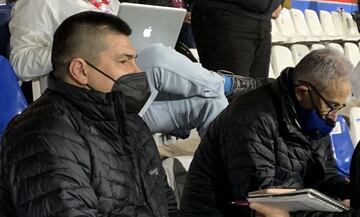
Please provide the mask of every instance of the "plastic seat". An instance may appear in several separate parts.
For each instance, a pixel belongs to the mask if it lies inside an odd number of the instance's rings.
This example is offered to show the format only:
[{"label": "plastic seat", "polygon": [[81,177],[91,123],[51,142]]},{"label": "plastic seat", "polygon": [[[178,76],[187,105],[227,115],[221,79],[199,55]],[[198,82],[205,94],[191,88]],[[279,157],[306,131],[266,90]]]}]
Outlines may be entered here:
[{"label": "plastic seat", "polygon": [[305,19],[309,28],[310,32],[316,37],[320,40],[330,40],[333,38],[328,36],[327,36],[323,30],[318,16],[316,12],[313,10],[306,9],[304,13],[305,15]]},{"label": "plastic seat", "polygon": [[167,180],[169,184],[169,185],[174,191],[175,196],[178,203],[178,208],[180,204],[180,199],[182,195],[182,193],[186,178],[186,175],[189,169],[193,156],[174,156],[176,157],[171,157],[164,160],[163,160],[162,164],[167,176]]},{"label": "plastic seat", "polygon": [[340,35],[342,40],[347,40],[346,32],[344,24],[342,18],[341,13],[337,11],[332,11],[331,13],[333,20],[335,28],[335,29],[339,35]]},{"label": "plastic seat", "polygon": [[269,71],[268,78],[272,78],[276,79],[277,77],[274,73],[272,67],[271,62],[269,66]]},{"label": "plastic seat", "polygon": [[277,77],[280,75],[281,71],[287,67],[294,67],[295,65],[292,56],[291,52],[288,48],[283,46],[276,45],[272,47],[271,54],[271,62],[273,71],[275,76]]},{"label": "plastic seat", "polygon": [[347,12],[342,12],[341,14],[345,30],[346,30],[346,35],[348,40],[357,41],[360,39],[360,34],[356,23],[353,18],[351,14]]},{"label": "plastic seat", "polygon": [[347,42],[347,43],[344,44],[344,51],[346,58],[350,60],[350,62],[353,64],[354,68],[360,60],[360,53],[359,48],[356,44]]},{"label": "plastic seat", "polygon": [[283,42],[287,41],[287,38],[282,35],[278,28],[275,20],[273,19],[271,19],[272,29],[272,33],[271,31],[272,37],[272,42],[275,43],[279,42]]},{"label": "plastic seat", "polygon": [[350,110],[349,117],[350,121],[350,125],[351,133],[353,141],[353,144],[358,144],[360,140],[360,107],[352,107]]},{"label": "plastic seat", "polygon": [[306,40],[303,37],[299,36],[295,29],[294,24],[291,17],[290,13],[288,9],[284,8],[281,12],[278,18],[275,20],[278,28],[282,35],[286,37],[287,39],[286,43],[293,43],[302,41]]},{"label": "plastic seat", "polygon": [[10,120],[17,114],[21,113],[27,106],[26,100],[25,99],[18,84],[16,76],[10,64],[6,58],[0,55],[0,79],[1,81],[0,90],[0,136],[1,136],[7,125]]},{"label": "plastic seat", "polygon": [[310,49],[311,51],[319,49],[324,49],[326,46],[322,44],[312,44]]},{"label": "plastic seat", "polygon": [[199,62],[199,57],[198,52],[196,48],[191,48],[189,49],[193,56],[196,58],[197,62]]},{"label": "plastic seat", "polygon": [[330,43],[326,46],[337,50],[343,54],[344,54],[344,50],[342,46],[340,44],[336,43]]},{"label": "plastic seat", "polygon": [[337,120],[336,125],[330,134],[332,149],[334,153],[334,157],[336,161],[337,171],[338,169],[339,173],[345,176],[349,176],[349,174],[351,159],[354,148],[349,131],[349,129],[343,116],[339,115]]},{"label": "plastic seat", "polygon": [[360,61],[354,68],[351,74],[350,75],[350,79],[352,87],[353,96],[357,99],[359,100],[360,98]]},{"label": "plastic seat", "polygon": [[339,40],[341,39],[341,35],[339,35],[335,28],[335,27],[332,15],[327,11],[321,10],[320,13],[320,20],[322,28],[326,35],[332,39],[333,40]]},{"label": "plastic seat", "polygon": [[9,51],[9,44],[10,34],[8,26],[11,16],[11,10],[12,6],[11,4],[7,4],[3,5],[0,4],[0,55],[7,57],[8,57]]},{"label": "plastic seat", "polygon": [[295,65],[297,65],[303,57],[305,57],[310,51],[308,47],[304,45],[300,44],[294,44],[293,46],[292,44],[290,48],[294,62]]},{"label": "plastic seat", "polygon": [[296,32],[301,36],[304,37],[305,41],[320,41],[320,39],[314,36],[310,31],[308,26],[304,15],[302,11],[298,9],[291,9],[290,12],[291,17],[293,21]]}]

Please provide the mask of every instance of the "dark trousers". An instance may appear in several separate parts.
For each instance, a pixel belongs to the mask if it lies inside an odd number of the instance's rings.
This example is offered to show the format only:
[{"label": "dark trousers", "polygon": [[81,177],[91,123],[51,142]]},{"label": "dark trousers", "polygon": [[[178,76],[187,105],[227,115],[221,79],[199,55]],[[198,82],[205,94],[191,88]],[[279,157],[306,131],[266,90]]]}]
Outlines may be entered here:
[{"label": "dark trousers", "polygon": [[240,75],[256,78],[261,78],[268,77],[268,73],[270,60],[271,44],[271,23],[270,19],[265,21],[242,15],[229,9],[225,9],[195,4],[192,13],[192,27],[195,40],[201,63],[206,68],[210,70],[215,70],[224,69]]},{"label": "dark trousers", "polygon": [[179,35],[178,42],[182,42],[183,43],[189,48],[196,48],[196,47],[192,31],[191,26],[191,25],[187,23],[183,23],[181,30]]}]

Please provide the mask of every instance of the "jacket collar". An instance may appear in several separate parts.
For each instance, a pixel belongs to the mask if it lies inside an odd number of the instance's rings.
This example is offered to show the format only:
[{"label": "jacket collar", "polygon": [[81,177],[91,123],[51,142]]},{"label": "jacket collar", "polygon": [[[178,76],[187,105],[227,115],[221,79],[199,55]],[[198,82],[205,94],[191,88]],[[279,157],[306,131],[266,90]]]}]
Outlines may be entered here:
[{"label": "jacket collar", "polygon": [[120,92],[116,92],[104,93],[83,88],[72,85],[56,79],[52,73],[48,76],[48,89],[55,92],[63,97],[75,107],[85,116],[90,120],[97,125],[99,125],[98,128],[110,128],[110,132],[105,133],[116,134],[115,130],[121,134],[123,134],[120,131],[122,127],[120,125],[125,118],[125,104],[123,96]]},{"label": "jacket collar", "polygon": [[276,81],[272,83],[272,89],[274,93],[276,104],[275,102],[277,115],[279,118],[280,124],[281,129],[286,131],[290,135],[297,137],[309,144],[310,142],[308,138],[301,132],[301,128],[297,119],[297,115],[295,107],[297,102],[295,97],[294,90],[291,77],[294,69],[290,67],[283,70],[280,75],[276,80]]}]

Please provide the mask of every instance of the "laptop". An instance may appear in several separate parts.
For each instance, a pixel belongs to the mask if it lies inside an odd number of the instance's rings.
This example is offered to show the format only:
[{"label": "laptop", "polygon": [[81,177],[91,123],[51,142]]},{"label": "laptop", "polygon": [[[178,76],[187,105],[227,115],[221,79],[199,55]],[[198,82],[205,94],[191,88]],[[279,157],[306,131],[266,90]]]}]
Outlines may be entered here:
[{"label": "laptop", "polygon": [[133,46],[138,51],[152,44],[157,43],[161,43],[165,46],[175,48],[176,43],[186,14],[186,9],[157,6],[141,4],[127,3],[121,3],[119,11],[118,16],[128,23],[132,30],[132,34],[130,35],[130,39]]}]

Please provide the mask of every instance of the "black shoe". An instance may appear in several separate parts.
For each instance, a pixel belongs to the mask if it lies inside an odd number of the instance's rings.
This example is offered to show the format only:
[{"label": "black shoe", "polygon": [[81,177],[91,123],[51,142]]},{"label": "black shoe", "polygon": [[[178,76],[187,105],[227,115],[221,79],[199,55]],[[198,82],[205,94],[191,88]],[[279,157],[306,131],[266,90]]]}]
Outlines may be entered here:
[{"label": "black shoe", "polygon": [[232,100],[234,97],[242,95],[251,91],[265,84],[270,83],[276,79],[268,78],[255,79],[250,77],[246,77],[239,75],[235,75],[231,72],[226,70],[219,70],[217,71],[220,75],[224,76],[228,76],[232,78],[233,84],[232,89],[231,87],[231,92],[227,93],[226,95],[229,100]]},{"label": "black shoe", "polygon": [[231,91],[225,95],[229,96],[236,95],[234,96],[242,95],[248,92],[257,88],[257,81],[254,79],[249,77],[245,77],[240,75],[234,75],[232,72],[224,70],[218,70],[217,72],[221,75],[231,77],[232,81],[232,84]]}]

